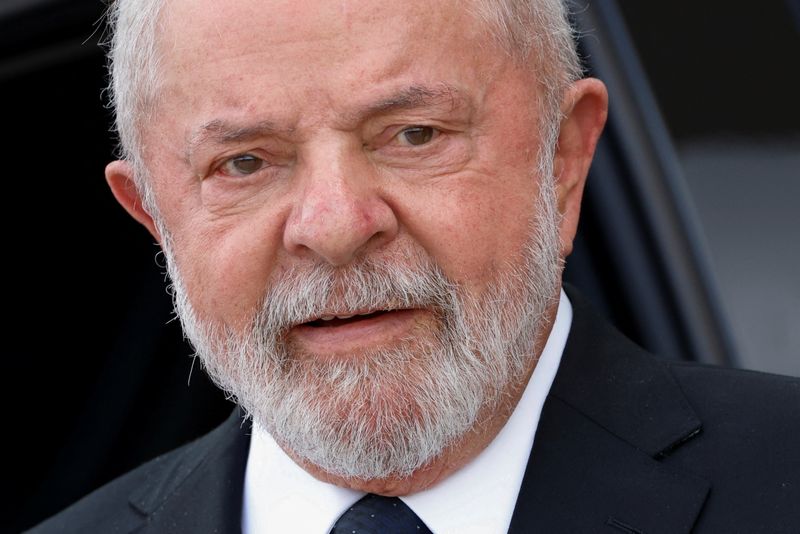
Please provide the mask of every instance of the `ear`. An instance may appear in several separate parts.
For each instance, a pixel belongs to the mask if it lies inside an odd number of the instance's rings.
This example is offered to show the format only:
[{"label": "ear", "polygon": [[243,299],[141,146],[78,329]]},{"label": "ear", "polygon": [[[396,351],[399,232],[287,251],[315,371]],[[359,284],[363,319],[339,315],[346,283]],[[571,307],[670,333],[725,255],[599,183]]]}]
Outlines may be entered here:
[{"label": "ear", "polygon": [[587,78],[575,82],[566,93],[561,107],[562,117],[554,163],[559,208],[562,218],[560,225],[561,258],[566,258],[571,252],[580,214],[580,209],[584,187],[597,142],[607,118],[608,106],[608,98],[606,89],[603,83],[596,79]]},{"label": "ear", "polygon": [[135,186],[133,170],[130,164],[125,161],[118,160],[110,163],[106,166],[105,173],[106,179],[114,196],[119,203],[135,220],[144,225],[157,242],[161,244],[161,237],[151,216],[144,208],[140,194]]}]

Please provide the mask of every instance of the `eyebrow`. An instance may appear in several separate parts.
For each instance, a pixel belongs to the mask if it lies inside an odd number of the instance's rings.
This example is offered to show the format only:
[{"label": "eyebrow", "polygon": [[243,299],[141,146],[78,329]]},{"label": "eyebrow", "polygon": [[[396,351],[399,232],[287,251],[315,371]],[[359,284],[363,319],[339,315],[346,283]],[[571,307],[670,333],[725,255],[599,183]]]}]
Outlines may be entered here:
[{"label": "eyebrow", "polygon": [[401,89],[389,97],[368,105],[361,109],[355,114],[356,118],[360,118],[383,114],[391,112],[417,108],[430,107],[449,105],[450,109],[454,110],[466,104],[467,100],[457,88],[449,84],[441,83],[434,86],[412,85]]},{"label": "eyebrow", "polygon": [[[412,85],[401,89],[388,97],[367,105],[345,116],[349,122],[360,122],[366,118],[398,111],[429,107],[446,106],[452,111],[466,105],[468,101],[456,87],[446,83],[439,83],[434,86]],[[293,129],[281,128],[271,121],[265,120],[250,124],[239,124],[221,119],[214,119],[205,123],[189,136],[185,156],[187,162],[191,160],[192,155],[200,146],[211,143],[217,145],[230,145],[279,134],[284,135],[291,134]]]},{"label": "eyebrow", "polygon": [[220,119],[215,119],[205,123],[194,133],[189,136],[186,154],[186,161],[190,160],[193,153],[202,145],[209,143],[220,145],[229,145],[260,138],[278,133],[286,133],[285,129],[278,128],[272,121],[260,121],[253,124],[241,125]]}]

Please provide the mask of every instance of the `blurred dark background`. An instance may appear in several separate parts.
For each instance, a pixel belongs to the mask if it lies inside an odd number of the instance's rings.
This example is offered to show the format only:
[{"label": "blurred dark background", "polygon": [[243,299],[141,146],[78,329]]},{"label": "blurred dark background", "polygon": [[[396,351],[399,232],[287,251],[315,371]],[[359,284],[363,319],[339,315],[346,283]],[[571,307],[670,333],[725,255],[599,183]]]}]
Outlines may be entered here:
[{"label": "blurred dark background", "polygon": [[[566,276],[627,334],[662,356],[800,375],[800,212],[800,94],[797,58],[800,47],[800,8],[796,0],[676,2],[598,1],[574,8],[589,69],[608,83],[612,99],[610,122],[593,169],[576,251]],[[103,102],[104,60],[97,42],[103,37],[103,3],[93,0],[0,0],[0,108],[6,129],[1,148],[7,202],[2,212],[9,283],[5,357],[10,364],[3,399],[8,439],[1,532],[18,532],[45,518],[105,482],[156,455],[200,435],[227,416],[232,407],[194,364],[173,314],[157,249],[150,236],[117,206],[103,179],[103,167],[113,156],[110,115]]]}]

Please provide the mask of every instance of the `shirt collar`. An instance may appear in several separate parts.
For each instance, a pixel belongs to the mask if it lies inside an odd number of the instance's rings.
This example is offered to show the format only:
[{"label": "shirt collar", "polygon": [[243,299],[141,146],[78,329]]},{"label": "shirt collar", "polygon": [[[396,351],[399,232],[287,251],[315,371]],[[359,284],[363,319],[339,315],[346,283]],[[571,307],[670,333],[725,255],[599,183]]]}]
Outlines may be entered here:
[{"label": "shirt collar", "polygon": [[[529,457],[542,408],[557,371],[572,321],[572,306],[562,289],[556,318],[546,344],[522,397],[506,424],[487,448],[466,465],[433,487],[418,493],[401,498],[425,523],[436,534],[506,532],[509,526]],[[259,534],[273,532],[327,533],[341,514],[365,494],[317,480],[296,464],[277,444],[265,430],[254,424],[246,472],[243,505],[243,534]]]}]

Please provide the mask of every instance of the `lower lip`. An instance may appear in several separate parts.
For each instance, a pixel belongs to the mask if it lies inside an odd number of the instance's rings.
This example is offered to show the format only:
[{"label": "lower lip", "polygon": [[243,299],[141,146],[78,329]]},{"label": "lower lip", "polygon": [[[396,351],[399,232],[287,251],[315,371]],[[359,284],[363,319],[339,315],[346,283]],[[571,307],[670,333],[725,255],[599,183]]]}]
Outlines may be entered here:
[{"label": "lower lip", "polygon": [[293,327],[289,333],[290,339],[306,350],[316,355],[324,355],[329,354],[333,356],[356,352],[366,348],[382,346],[398,340],[409,335],[414,327],[422,318],[424,311],[417,309],[408,309],[386,312],[354,321],[334,326],[316,326],[300,325]]}]

